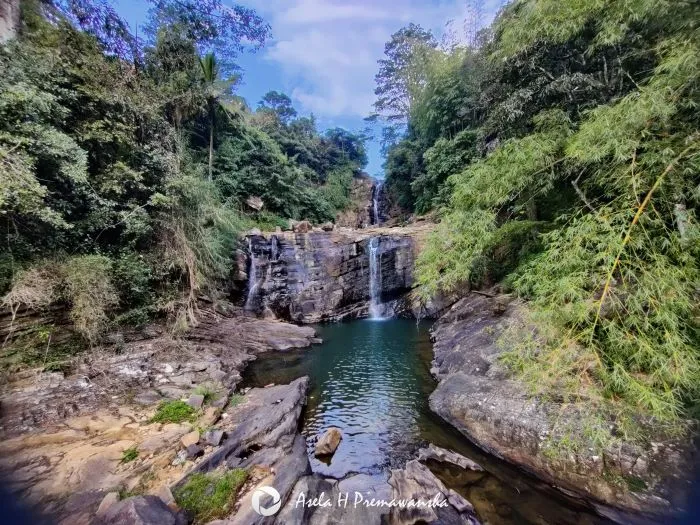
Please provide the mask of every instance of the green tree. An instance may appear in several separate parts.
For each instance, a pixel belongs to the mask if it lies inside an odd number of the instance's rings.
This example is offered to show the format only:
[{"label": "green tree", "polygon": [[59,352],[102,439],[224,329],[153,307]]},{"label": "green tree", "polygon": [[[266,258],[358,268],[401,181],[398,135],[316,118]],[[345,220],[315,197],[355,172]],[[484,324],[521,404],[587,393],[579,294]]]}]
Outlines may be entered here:
[{"label": "green tree", "polygon": [[[540,390],[599,405],[601,417],[613,417],[624,432],[638,431],[642,420],[676,430],[699,403],[700,356],[697,324],[698,240],[698,171],[700,156],[697,107],[700,69],[697,27],[688,21],[697,18],[697,6],[692,2],[525,0],[509,4],[492,26],[493,41],[482,49],[488,59],[482,92],[477,149],[482,155],[448,178],[453,189],[449,206],[418,264],[418,278],[426,297],[438,290],[456,290],[468,282],[479,283],[489,262],[504,251],[517,254],[506,282],[529,301],[540,333],[535,352],[529,344],[517,344],[507,356],[507,363]],[[534,251],[513,249],[527,237],[535,238]],[[609,435],[610,424],[602,421],[600,431]]]},{"label": "green tree", "polygon": [[390,41],[386,43],[384,53],[386,58],[378,60],[379,70],[375,77],[377,99],[374,104],[375,111],[389,122],[400,123],[405,122],[409,115],[416,96],[421,88],[425,85],[427,66],[433,51],[437,46],[437,42],[431,32],[418,25],[412,23],[392,35]]},{"label": "green tree", "polygon": [[268,91],[259,102],[258,107],[268,109],[272,111],[283,125],[287,125],[292,118],[296,117],[297,113],[295,109],[293,108],[291,100],[286,94],[275,91]]}]

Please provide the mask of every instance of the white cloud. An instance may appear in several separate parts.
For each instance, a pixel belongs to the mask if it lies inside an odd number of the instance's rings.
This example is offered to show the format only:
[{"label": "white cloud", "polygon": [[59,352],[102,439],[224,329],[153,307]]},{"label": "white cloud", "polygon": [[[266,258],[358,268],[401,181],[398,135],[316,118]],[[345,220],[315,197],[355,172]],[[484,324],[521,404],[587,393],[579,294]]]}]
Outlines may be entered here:
[{"label": "white cloud", "polygon": [[274,39],[263,52],[265,58],[277,64],[285,76],[286,83],[291,86],[290,95],[304,112],[311,111],[321,117],[362,117],[369,114],[374,97],[374,78],[377,68],[377,60],[382,57],[384,44],[396,30],[410,22],[415,22],[440,34],[448,20],[462,18],[465,11],[465,0],[435,0],[431,2],[412,0],[251,0],[247,2],[271,23]]}]

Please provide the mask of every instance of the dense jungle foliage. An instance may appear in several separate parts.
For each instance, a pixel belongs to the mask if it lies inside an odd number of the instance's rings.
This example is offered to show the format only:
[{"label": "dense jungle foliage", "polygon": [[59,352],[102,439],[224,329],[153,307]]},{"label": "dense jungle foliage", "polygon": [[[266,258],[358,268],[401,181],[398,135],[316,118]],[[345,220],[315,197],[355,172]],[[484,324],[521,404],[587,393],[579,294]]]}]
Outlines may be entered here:
[{"label": "dense jungle foliage", "polygon": [[[700,27],[700,4],[687,0],[515,0],[502,9],[491,26],[480,33],[477,46],[438,46],[430,34],[415,28],[395,34],[387,49],[387,60],[399,48],[402,57],[377,75],[377,112],[402,125],[401,139],[389,147],[386,163],[387,190],[409,212],[438,211],[442,223],[419,260],[418,276],[423,297],[503,281],[506,287],[528,300],[537,334],[509,345],[506,364],[531,382],[536,391],[601,405],[601,416],[612,411],[619,421],[612,434],[633,432],[641,421],[679,430],[687,417],[696,415],[700,391],[699,272],[700,239],[697,218],[700,195]],[[400,91],[405,102],[399,115],[386,100],[387,83]],[[601,443],[611,436],[602,420],[590,432]]]},{"label": "dense jungle foliage", "polygon": [[[59,301],[71,305],[71,317],[80,334],[93,341],[109,322],[143,322],[155,313],[168,312],[179,327],[193,320],[196,296],[211,292],[229,273],[239,232],[254,226],[273,228],[289,219],[330,220],[347,204],[351,180],[367,162],[362,138],[339,128],[319,133],[313,116],[298,116],[286,94],[270,91],[253,111],[234,91],[242,75],[234,60],[239,53],[261,47],[270,36],[270,28],[254,11],[240,6],[226,7],[218,0],[190,1],[153,0],[146,39],[138,40],[107,3],[88,0],[24,0],[18,37],[0,46],[0,227],[3,237],[0,253],[0,292],[5,306],[40,308]],[[262,209],[245,204],[253,196],[262,200]]]}]

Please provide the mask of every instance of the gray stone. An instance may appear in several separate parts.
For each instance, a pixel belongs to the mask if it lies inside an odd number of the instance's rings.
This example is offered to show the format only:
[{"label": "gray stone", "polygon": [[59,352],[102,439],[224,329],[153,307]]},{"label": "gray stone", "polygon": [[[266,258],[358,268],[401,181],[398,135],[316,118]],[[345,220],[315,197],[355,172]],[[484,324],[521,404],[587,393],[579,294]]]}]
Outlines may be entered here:
[{"label": "gray stone", "polygon": [[200,456],[204,454],[204,450],[201,446],[194,444],[187,446],[185,450],[187,459],[193,459]]},{"label": "gray stone", "polygon": [[227,405],[229,397],[228,395],[224,395],[211,402],[211,406],[217,408],[223,408]]},{"label": "gray stone", "polygon": [[151,495],[128,498],[111,506],[106,513],[102,522],[106,525],[176,525],[178,521],[174,512],[166,506],[161,499],[156,496]]},{"label": "gray stone", "polygon": [[342,439],[342,431],[336,427],[331,427],[326,430],[316,444],[315,449],[315,456],[328,456],[334,454]]},{"label": "gray stone", "polygon": [[179,450],[175,458],[172,462],[171,465],[173,466],[177,466],[183,464],[188,458],[187,450]]},{"label": "gray stone", "polygon": [[200,409],[202,406],[204,402],[204,395],[198,394],[191,394],[187,402],[190,406],[196,409]]},{"label": "gray stone", "polygon": [[204,439],[209,445],[214,446],[218,446],[220,445],[224,435],[224,431],[216,429],[208,430],[204,435]]},{"label": "gray stone", "polygon": [[96,516],[102,516],[106,514],[109,508],[119,501],[119,492],[110,492],[104,497],[99,506],[96,512]]}]

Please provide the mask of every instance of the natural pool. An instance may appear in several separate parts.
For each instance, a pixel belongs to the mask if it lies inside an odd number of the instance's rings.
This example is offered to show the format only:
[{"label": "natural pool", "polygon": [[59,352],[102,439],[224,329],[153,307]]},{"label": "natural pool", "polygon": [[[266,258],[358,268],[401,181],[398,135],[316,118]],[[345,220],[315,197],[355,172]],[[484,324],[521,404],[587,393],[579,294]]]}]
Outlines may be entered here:
[{"label": "natural pool", "polygon": [[[312,381],[304,414],[302,433],[306,436],[312,470],[329,477],[342,478],[352,473],[364,473],[388,479],[389,469],[402,467],[406,461],[415,457],[418,449],[428,443],[456,451],[478,462],[486,469],[486,473],[462,473],[430,465],[448,486],[460,492],[471,501],[482,522],[512,524],[534,523],[559,524],[598,524],[606,521],[518,470],[480,451],[452,427],[430,411],[427,401],[436,384],[430,373],[432,350],[427,324],[404,319],[392,319],[381,321],[368,320],[316,326],[323,344],[301,351],[260,355],[247,369],[243,386],[262,386],[272,383],[285,383],[307,374]],[[313,457],[313,439],[330,426],[337,426],[343,430],[343,440],[328,464]]]}]

